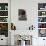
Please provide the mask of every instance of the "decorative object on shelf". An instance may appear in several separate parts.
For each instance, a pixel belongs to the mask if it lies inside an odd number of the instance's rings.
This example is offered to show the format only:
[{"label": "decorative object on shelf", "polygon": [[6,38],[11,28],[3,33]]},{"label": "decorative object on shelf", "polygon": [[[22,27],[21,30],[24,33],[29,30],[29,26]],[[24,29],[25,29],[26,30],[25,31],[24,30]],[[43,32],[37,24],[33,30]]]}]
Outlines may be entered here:
[{"label": "decorative object on shelf", "polygon": [[38,19],[38,22],[42,22],[42,18],[40,16]]},{"label": "decorative object on shelf", "polygon": [[11,30],[16,30],[16,26],[12,23],[11,24]]},{"label": "decorative object on shelf", "polygon": [[0,11],[0,16],[8,16],[8,11]]},{"label": "decorative object on shelf", "polygon": [[5,37],[8,37],[8,24],[6,23],[0,23],[0,35],[5,35]]},{"label": "decorative object on shelf", "polygon": [[46,23],[38,23],[38,28],[46,28]]},{"label": "decorative object on shelf", "polygon": [[46,29],[39,29],[39,37],[46,37]]},{"label": "decorative object on shelf", "polygon": [[46,3],[38,3],[38,10],[46,10]]},{"label": "decorative object on shelf", "polygon": [[40,10],[44,10],[44,8],[40,8]]},{"label": "decorative object on shelf", "polygon": [[46,22],[46,17],[38,17],[38,22]]},{"label": "decorative object on shelf", "polygon": [[38,16],[46,16],[46,11],[38,11]]},{"label": "decorative object on shelf", "polygon": [[0,17],[0,22],[9,22],[7,21],[8,17]]},{"label": "decorative object on shelf", "polygon": [[45,12],[42,12],[42,15],[45,15]]},{"label": "decorative object on shelf", "polygon": [[46,16],[46,11],[42,11],[42,16]]},{"label": "decorative object on shelf", "polygon": [[8,23],[0,23],[0,29],[3,30],[8,30]]},{"label": "decorative object on shelf", "polygon": [[8,10],[8,6],[5,6],[5,10]]},{"label": "decorative object on shelf", "polygon": [[18,10],[19,20],[27,20],[26,11],[24,9],[20,9]]},{"label": "decorative object on shelf", "polygon": [[0,9],[1,11],[1,7],[0,5]]},{"label": "decorative object on shelf", "polygon": [[46,5],[45,8],[46,10]]},{"label": "decorative object on shelf", "polygon": [[8,3],[0,3],[0,10],[8,10]]},{"label": "decorative object on shelf", "polygon": [[35,27],[33,25],[29,27],[29,30],[34,30]]}]

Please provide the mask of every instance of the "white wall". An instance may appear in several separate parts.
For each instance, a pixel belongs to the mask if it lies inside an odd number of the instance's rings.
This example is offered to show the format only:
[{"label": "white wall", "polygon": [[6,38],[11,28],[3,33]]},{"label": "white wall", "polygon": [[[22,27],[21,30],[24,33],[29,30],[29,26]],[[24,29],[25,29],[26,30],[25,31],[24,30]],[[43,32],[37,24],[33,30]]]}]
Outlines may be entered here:
[{"label": "white wall", "polygon": [[[19,33],[19,30],[27,30],[29,26],[31,26],[33,24],[35,26],[35,32],[37,33],[34,36],[38,35],[38,30],[37,30],[37,27],[38,27],[38,18],[37,17],[38,17],[38,3],[45,3],[46,2],[46,0],[11,0],[11,22],[13,22],[16,26],[17,29],[16,31],[18,30]],[[27,21],[20,21],[18,20],[18,9],[25,9],[27,13]],[[37,36],[36,38],[33,38],[33,46],[41,46],[40,44],[42,43],[43,44],[44,43],[43,40],[42,40],[43,38],[38,38]],[[36,40],[36,39],[38,39]],[[34,34],[34,33],[33,33]],[[38,44],[39,43],[39,44]],[[43,46],[43,45],[42,46]]]},{"label": "white wall", "polygon": [[[29,0],[12,0],[11,3],[11,12],[12,18],[11,16],[12,23],[13,21],[16,26],[17,30],[27,30],[29,27],[30,26],[33,24],[33,26],[34,24],[36,28],[37,18],[37,1],[35,4],[35,1]],[[18,9],[25,9],[27,14],[27,21],[19,21],[18,18]]]}]

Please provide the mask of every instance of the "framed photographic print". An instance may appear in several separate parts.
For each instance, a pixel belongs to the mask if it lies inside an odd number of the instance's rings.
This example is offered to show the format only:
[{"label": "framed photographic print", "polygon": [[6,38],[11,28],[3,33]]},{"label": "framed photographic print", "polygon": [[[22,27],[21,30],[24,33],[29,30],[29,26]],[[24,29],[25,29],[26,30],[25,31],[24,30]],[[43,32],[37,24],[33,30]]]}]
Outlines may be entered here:
[{"label": "framed photographic print", "polygon": [[23,9],[19,9],[18,12],[19,20],[27,20],[27,18],[26,11]]}]

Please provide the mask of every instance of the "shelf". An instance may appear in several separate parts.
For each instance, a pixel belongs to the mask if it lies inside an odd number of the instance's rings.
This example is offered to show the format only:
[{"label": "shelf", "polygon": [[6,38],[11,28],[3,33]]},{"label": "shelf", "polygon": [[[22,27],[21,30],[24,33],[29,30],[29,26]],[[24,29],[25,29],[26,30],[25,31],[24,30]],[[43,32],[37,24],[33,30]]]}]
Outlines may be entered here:
[{"label": "shelf", "polygon": [[37,10],[40,11],[46,11],[46,10]]},{"label": "shelf", "polygon": [[46,22],[37,22],[40,23],[46,23]]},{"label": "shelf", "polygon": [[46,28],[37,28],[40,29],[46,29]]},{"label": "shelf", "polygon": [[1,23],[9,23],[7,22],[0,22]]},{"label": "shelf", "polygon": [[9,11],[7,10],[0,10],[1,11]]},{"label": "shelf", "polygon": [[37,16],[40,17],[46,17],[46,15],[42,16]]},{"label": "shelf", "polygon": [[0,16],[1,17],[9,17],[7,16]]}]

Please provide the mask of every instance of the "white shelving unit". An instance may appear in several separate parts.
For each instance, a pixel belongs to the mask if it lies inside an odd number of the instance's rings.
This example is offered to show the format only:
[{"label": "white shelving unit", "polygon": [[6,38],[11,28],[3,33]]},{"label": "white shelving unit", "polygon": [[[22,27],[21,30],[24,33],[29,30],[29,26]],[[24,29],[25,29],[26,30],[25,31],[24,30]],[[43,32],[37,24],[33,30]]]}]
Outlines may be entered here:
[{"label": "white shelving unit", "polygon": [[[9,23],[8,20],[10,19],[8,18],[8,3],[0,3],[0,27],[1,29],[0,30],[4,31],[4,30],[7,31],[7,37],[8,37],[8,24]],[[6,34],[3,32],[3,33]],[[3,28],[5,28],[3,29]],[[6,30],[5,30],[6,29]],[[1,34],[1,33],[0,34]],[[2,35],[3,35],[3,34]]]},{"label": "white shelving unit", "polygon": [[[40,37],[46,37],[46,35],[44,34],[42,34],[39,32],[44,31],[45,31],[46,34],[46,3],[39,3],[38,6],[38,29],[39,33],[41,36]],[[40,9],[41,8],[43,9]],[[42,35],[43,35],[44,36],[42,36]]]},{"label": "white shelving unit", "polygon": [[42,10],[37,10],[40,11],[46,11],[46,9]]},{"label": "white shelving unit", "polygon": [[[9,26],[9,13],[8,13],[9,10],[8,10],[9,7],[8,7],[8,2],[7,3],[4,3],[2,2],[2,3],[0,3],[0,28],[2,28],[0,29],[1,31],[0,31],[0,35],[1,37],[0,37],[0,45],[8,45],[8,29],[9,27],[8,26]],[[4,26],[5,28],[3,29]],[[6,6],[6,7],[5,6]],[[7,13],[6,13],[7,12]],[[2,26],[1,25],[2,25]],[[1,29],[2,29],[2,30]],[[3,33],[2,33],[3,32]],[[5,32],[5,33],[4,33]]]},{"label": "white shelving unit", "polygon": [[0,10],[1,11],[9,11],[7,10]]}]

